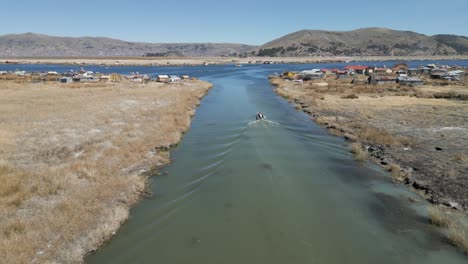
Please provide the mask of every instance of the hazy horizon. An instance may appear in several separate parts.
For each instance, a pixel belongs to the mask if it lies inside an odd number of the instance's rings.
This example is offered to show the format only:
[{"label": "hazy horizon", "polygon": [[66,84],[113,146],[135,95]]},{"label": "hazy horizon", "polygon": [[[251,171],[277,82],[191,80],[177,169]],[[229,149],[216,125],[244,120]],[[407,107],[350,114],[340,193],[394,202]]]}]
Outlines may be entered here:
[{"label": "hazy horizon", "polygon": [[96,2],[88,0],[78,0],[70,4],[55,0],[36,1],[18,0],[3,6],[4,12],[0,18],[1,24],[10,26],[0,28],[0,35],[30,33],[69,37],[80,37],[84,36],[113,38],[133,42],[162,43],[237,43],[253,45],[260,45],[277,38],[296,31],[307,29],[313,30],[346,31],[362,28],[377,27],[412,31],[426,35],[449,34],[468,36],[468,20],[464,12],[468,7],[468,1],[455,0],[446,5],[438,6],[439,1],[425,1],[424,4],[399,0],[388,3],[364,1],[362,5],[347,1],[337,0],[331,4],[313,3],[311,1],[299,0],[290,5],[277,1],[253,1],[240,0],[233,2],[223,2],[211,0],[203,0],[195,2],[186,0],[177,0],[169,2],[144,0],[131,2],[120,0],[111,1],[107,0]]}]

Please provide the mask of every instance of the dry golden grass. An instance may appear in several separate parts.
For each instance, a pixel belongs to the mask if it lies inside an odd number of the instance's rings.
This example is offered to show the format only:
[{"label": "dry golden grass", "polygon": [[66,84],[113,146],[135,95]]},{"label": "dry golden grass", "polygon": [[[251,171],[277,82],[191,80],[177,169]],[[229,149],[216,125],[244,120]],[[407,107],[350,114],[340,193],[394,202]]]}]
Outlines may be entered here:
[{"label": "dry golden grass", "polygon": [[38,82],[50,81],[51,82],[56,82],[59,77],[60,76],[55,75],[51,75],[41,76],[36,74],[25,76],[20,76],[13,74],[6,74],[4,75],[0,75],[0,80],[7,80],[12,81],[15,83],[30,83],[35,81]]},{"label": "dry golden grass", "polygon": [[154,166],[161,166],[169,161],[168,152],[154,149],[159,146],[170,146],[177,143],[188,128],[193,110],[210,86],[202,81],[190,81],[191,85],[181,83],[172,85],[153,83],[143,85],[133,84],[117,84],[76,89],[65,88],[56,83],[20,84],[10,81],[1,81],[0,86],[0,207],[0,255],[4,263],[41,263],[50,262],[61,263],[80,262],[86,253],[94,249],[111,236],[128,217],[128,209],[146,190],[146,177],[142,173]]},{"label": "dry golden grass", "polygon": [[447,227],[452,223],[452,221],[439,206],[433,206],[429,207],[428,211],[430,223],[436,225],[436,226]]},{"label": "dry golden grass", "polygon": [[464,251],[465,254],[468,254],[468,237],[465,231],[461,228],[456,225],[450,225],[449,228],[448,238],[453,245],[459,248]]},{"label": "dry golden grass", "polygon": [[425,85],[421,87],[415,88],[415,95],[420,98],[439,98],[468,100],[468,95],[467,84],[464,85],[459,83],[453,83],[445,85],[439,85],[435,86]]},{"label": "dry golden grass", "polygon": [[366,127],[361,130],[358,135],[361,140],[369,141],[370,142],[388,146],[395,146],[408,145],[410,144],[410,140],[406,138],[402,137],[398,137],[386,131],[378,129],[371,127]]},{"label": "dry golden grass", "polygon": [[[276,90],[278,94],[291,100],[301,99],[302,107],[315,113],[348,118],[347,126],[351,128],[358,139],[391,147],[401,147],[419,143],[420,134],[410,138],[399,135],[403,130],[421,131],[426,130],[436,131],[437,127],[463,127],[466,122],[463,117],[468,110],[468,105],[459,100],[454,100],[423,98],[413,97],[414,93],[423,91],[431,94],[448,91],[447,89],[454,90],[458,93],[464,92],[468,94],[465,86],[452,87],[430,86],[414,87],[400,86],[396,84],[376,85],[351,85],[348,80],[336,80],[328,75],[324,81],[328,82],[329,87],[317,87],[307,82],[302,84],[284,81],[280,78],[273,78],[272,82],[277,86]],[[317,117],[316,122],[323,125],[331,125],[341,128],[344,124],[328,120],[328,117]],[[350,100],[342,98],[354,94],[359,94],[357,98]],[[463,157],[459,157],[457,162],[463,162]]]},{"label": "dry golden grass", "polygon": [[270,80],[271,84],[276,86],[281,84],[283,81],[283,80],[277,77],[273,77],[275,78],[270,78]]},{"label": "dry golden grass", "polygon": [[287,99],[289,99],[292,97],[288,94],[290,93],[285,92],[281,89],[276,89],[276,92],[282,96]]},{"label": "dry golden grass", "polygon": [[457,170],[453,169],[455,168],[450,168],[447,172],[447,177],[453,178],[457,176],[458,174]]},{"label": "dry golden grass", "polygon": [[459,152],[454,155],[454,158],[457,162],[462,163],[466,163],[468,162],[468,158],[463,152]]},{"label": "dry golden grass", "polygon": [[358,140],[358,138],[353,134],[348,133],[344,133],[343,136],[344,136],[346,140],[354,142]]},{"label": "dry golden grass", "polygon": [[328,132],[331,134],[335,136],[342,136],[343,134],[344,133],[340,130],[335,128],[330,128],[329,127]]},{"label": "dry golden grass", "polygon": [[369,110],[367,109],[363,109],[359,111],[359,114],[367,119],[371,119],[375,117],[375,114]]},{"label": "dry golden grass", "polygon": [[109,85],[108,83],[104,82],[92,82],[90,83],[74,83],[60,84],[60,87],[65,88],[73,88],[77,89],[86,88],[91,88],[108,87]]},{"label": "dry golden grass", "polygon": [[439,227],[448,228],[447,238],[453,245],[459,248],[465,252],[465,254],[468,254],[468,237],[466,233],[466,229],[462,226],[464,225],[463,220],[459,219],[456,215],[451,214],[439,206],[430,206],[428,209],[429,219],[430,223],[434,225]]},{"label": "dry golden grass", "polygon": [[406,179],[406,175],[403,172],[400,166],[396,164],[392,164],[388,167],[388,171],[391,173],[392,179],[395,182],[402,182]]},{"label": "dry golden grass", "polygon": [[362,162],[366,161],[368,158],[367,152],[363,150],[362,145],[358,143],[354,143],[350,145],[351,151],[353,153],[356,160]]},{"label": "dry golden grass", "polygon": [[314,119],[316,123],[317,123],[321,125],[335,124],[337,122],[337,118],[334,116],[319,116]]},{"label": "dry golden grass", "polygon": [[353,94],[349,94],[341,97],[343,99],[357,99],[359,98],[356,94],[352,93]]}]

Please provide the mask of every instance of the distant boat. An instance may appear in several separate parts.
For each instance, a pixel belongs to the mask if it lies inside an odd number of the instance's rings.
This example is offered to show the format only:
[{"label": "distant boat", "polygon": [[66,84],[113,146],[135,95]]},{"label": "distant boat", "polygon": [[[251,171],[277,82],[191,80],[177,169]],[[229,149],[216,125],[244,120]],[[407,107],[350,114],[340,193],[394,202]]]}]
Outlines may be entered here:
[{"label": "distant boat", "polygon": [[242,67],[242,65],[241,64],[237,64],[234,66],[238,67]]}]

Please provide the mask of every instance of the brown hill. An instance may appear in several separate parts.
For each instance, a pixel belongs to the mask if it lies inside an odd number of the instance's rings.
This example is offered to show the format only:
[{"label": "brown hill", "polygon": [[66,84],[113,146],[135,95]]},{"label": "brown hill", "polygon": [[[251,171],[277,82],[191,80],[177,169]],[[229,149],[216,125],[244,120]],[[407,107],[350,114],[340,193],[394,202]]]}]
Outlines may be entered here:
[{"label": "brown hill", "polygon": [[408,56],[415,55],[457,55],[468,54],[468,38],[464,37],[448,35],[438,35],[433,37],[409,31],[401,31],[382,28],[366,28],[350,31],[336,31],[304,30],[292,33],[267,43],[258,48],[255,54],[262,56],[308,56],[325,55],[346,56],[367,55],[365,56],[380,55]]},{"label": "brown hill", "polygon": [[129,42],[115,39],[98,37],[81,37],[77,38],[69,37],[59,37],[30,33],[24,34],[13,34],[0,36],[0,57],[129,57],[161,54],[161,56],[167,56],[167,54],[177,54],[181,56],[188,56],[192,57],[203,56],[235,56],[251,50],[256,47],[243,44],[219,43],[147,43]]},{"label": "brown hill", "polygon": [[468,37],[463,36],[451,35],[444,35],[440,34],[442,35],[434,35],[433,38],[439,42],[453,48],[460,54],[468,54]]}]

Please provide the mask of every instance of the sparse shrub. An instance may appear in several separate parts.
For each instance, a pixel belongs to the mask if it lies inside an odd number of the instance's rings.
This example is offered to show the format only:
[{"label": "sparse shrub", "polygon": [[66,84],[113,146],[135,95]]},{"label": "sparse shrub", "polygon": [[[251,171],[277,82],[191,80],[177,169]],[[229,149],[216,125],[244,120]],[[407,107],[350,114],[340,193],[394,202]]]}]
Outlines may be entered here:
[{"label": "sparse shrub", "polygon": [[353,134],[347,133],[346,132],[344,136],[346,140],[351,141],[357,141],[357,139],[355,135]]},{"label": "sparse shrub", "polygon": [[259,56],[263,56],[272,57],[277,56],[278,53],[283,52],[284,54],[284,48],[282,47],[276,47],[274,48],[260,49],[257,55]]},{"label": "sparse shrub", "polygon": [[362,162],[367,160],[368,158],[367,152],[362,148],[361,144],[357,143],[354,143],[350,146],[352,154],[353,153],[356,160]]},{"label": "sparse shrub", "polygon": [[401,167],[396,164],[391,164],[388,169],[389,172],[391,172],[392,180],[395,182],[403,182],[406,178],[402,171]]},{"label": "sparse shrub", "polygon": [[433,97],[437,99],[455,99],[460,98],[461,95],[453,91],[448,91],[446,92],[438,92],[433,94]]},{"label": "sparse shrub", "polygon": [[447,177],[448,177],[452,178],[457,176],[457,174],[458,174],[456,170],[452,168],[450,168],[447,172]]},{"label": "sparse shrub", "polygon": [[363,109],[365,110],[360,110],[359,113],[363,116],[368,119],[372,119],[374,117],[374,113],[368,110],[367,110]]},{"label": "sparse shrub", "polygon": [[331,128],[327,131],[331,134],[337,136],[342,136],[343,134],[343,132],[338,129],[334,128]]},{"label": "sparse shrub", "polygon": [[354,94],[350,94],[345,96],[340,97],[343,99],[357,99],[359,98],[356,94],[352,93]]},{"label": "sparse shrub", "polygon": [[339,94],[344,93],[348,90],[346,86],[338,85],[340,86],[330,86],[329,89],[330,92],[339,93]]},{"label": "sparse shrub", "polygon": [[465,254],[468,254],[468,238],[466,232],[461,228],[455,225],[450,225],[449,229],[448,238],[453,245],[459,248],[464,251]]},{"label": "sparse shrub", "polygon": [[458,154],[457,152],[454,156],[454,158],[457,162],[461,163],[465,163],[468,162],[468,158],[464,153],[460,152]]},{"label": "sparse shrub", "polygon": [[336,117],[332,116],[319,116],[315,118],[315,122],[320,125],[336,124]]},{"label": "sparse shrub", "polygon": [[371,85],[355,85],[355,87],[353,87],[353,92],[358,93],[376,93],[376,91],[375,86]]},{"label": "sparse shrub", "polygon": [[451,221],[440,208],[441,207],[435,206],[431,206],[428,210],[429,220],[431,224],[442,227],[446,227],[450,225]]},{"label": "sparse shrub", "polygon": [[2,164],[4,165],[0,165],[0,198],[4,197],[8,197],[14,195],[20,191],[21,189],[21,180],[22,180],[20,176],[14,169],[9,166]]},{"label": "sparse shrub", "polygon": [[368,127],[361,130],[358,135],[360,139],[371,142],[383,145],[385,145],[389,147],[393,146],[408,145],[410,144],[410,140],[406,138],[402,137],[397,137],[385,131],[370,127]]},{"label": "sparse shrub", "polygon": [[16,234],[20,234],[24,232],[26,228],[25,224],[21,221],[20,220],[16,220],[2,228],[2,233],[5,237],[9,238],[14,235]]}]

